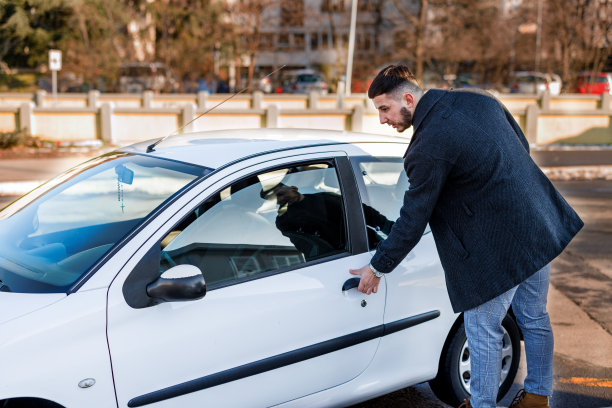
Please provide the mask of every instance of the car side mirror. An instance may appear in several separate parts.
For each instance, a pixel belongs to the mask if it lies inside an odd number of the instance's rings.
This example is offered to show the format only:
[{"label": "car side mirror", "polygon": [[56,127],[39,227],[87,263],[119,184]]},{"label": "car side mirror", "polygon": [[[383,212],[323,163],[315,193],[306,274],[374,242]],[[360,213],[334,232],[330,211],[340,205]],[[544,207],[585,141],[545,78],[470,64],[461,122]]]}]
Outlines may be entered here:
[{"label": "car side mirror", "polygon": [[198,267],[191,265],[177,265],[167,270],[157,279],[148,285],[146,291],[149,296],[163,302],[169,302],[195,300],[203,298],[206,293],[206,285],[204,277]]}]

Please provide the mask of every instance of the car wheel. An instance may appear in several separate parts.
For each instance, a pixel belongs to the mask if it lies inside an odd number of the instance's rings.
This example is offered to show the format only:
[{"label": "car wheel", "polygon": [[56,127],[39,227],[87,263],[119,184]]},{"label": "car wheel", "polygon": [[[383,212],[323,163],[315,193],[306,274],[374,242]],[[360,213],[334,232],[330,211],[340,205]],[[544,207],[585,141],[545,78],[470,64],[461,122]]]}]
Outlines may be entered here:
[{"label": "car wheel", "polygon": [[[437,377],[429,382],[431,389],[440,400],[452,406],[457,406],[470,396],[470,380],[471,376],[470,363],[470,357],[464,325],[461,323],[448,342],[442,354]],[[520,359],[520,333],[515,321],[510,316],[506,316],[502,323],[504,331],[502,350],[502,367],[499,392],[497,398],[498,402],[506,394],[512,385],[517,372]]]}]

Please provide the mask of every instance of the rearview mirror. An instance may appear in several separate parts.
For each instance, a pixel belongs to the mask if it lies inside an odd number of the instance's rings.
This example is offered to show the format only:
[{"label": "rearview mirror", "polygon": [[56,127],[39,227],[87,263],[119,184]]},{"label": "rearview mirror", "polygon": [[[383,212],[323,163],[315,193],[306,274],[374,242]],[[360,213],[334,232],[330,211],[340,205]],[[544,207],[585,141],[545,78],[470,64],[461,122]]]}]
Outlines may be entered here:
[{"label": "rearview mirror", "polygon": [[195,300],[199,299],[205,296],[206,292],[206,283],[201,271],[198,267],[191,265],[178,265],[167,270],[156,280],[147,286],[147,293],[150,297],[167,302]]}]

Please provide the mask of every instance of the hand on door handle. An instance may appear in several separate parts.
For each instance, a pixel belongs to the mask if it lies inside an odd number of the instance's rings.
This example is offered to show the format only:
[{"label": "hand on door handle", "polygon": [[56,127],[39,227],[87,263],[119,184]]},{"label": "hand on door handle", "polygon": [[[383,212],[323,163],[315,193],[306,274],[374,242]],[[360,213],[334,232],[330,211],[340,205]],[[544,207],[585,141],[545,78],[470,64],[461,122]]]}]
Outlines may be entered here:
[{"label": "hand on door handle", "polygon": [[358,287],[360,282],[360,278],[358,277],[353,277],[344,282],[342,289],[343,292]]}]

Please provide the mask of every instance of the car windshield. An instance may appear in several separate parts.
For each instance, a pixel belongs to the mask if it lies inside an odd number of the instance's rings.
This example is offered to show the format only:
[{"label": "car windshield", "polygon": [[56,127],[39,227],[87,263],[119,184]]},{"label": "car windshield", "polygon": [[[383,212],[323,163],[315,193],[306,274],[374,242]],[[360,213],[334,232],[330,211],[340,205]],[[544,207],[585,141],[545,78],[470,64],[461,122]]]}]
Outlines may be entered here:
[{"label": "car windshield", "polygon": [[607,78],[604,76],[599,76],[594,75],[590,76],[585,76],[581,78],[584,82],[599,83],[603,83],[607,82]]},{"label": "car windshield", "polygon": [[196,179],[209,173],[211,169],[174,161],[120,152],[113,152],[88,161],[60,175],[11,204],[0,212],[0,290],[26,293],[65,292],[115,245],[159,206],[185,188]]}]

